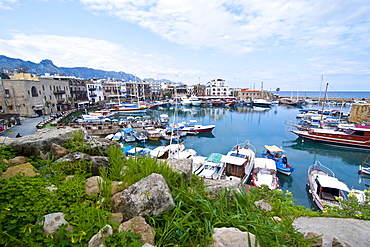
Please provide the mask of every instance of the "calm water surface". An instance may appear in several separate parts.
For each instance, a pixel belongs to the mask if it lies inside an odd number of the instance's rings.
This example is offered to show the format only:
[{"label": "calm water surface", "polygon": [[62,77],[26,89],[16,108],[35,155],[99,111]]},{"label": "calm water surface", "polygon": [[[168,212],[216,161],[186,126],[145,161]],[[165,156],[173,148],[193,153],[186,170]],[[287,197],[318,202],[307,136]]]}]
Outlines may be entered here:
[{"label": "calm water surface", "polygon": [[[293,193],[297,205],[302,205],[310,208],[314,207],[306,188],[307,180],[307,168],[317,160],[334,171],[337,177],[351,188],[364,189],[370,184],[370,176],[365,177],[361,177],[357,174],[358,166],[366,160],[370,153],[369,151],[357,151],[341,148],[329,147],[308,142],[303,142],[294,134],[286,130],[293,128],[285,123],[288,121],[296,122],[296,116],[300,110],[297,108],[291,108],[284,106],[274,106],[271,108],[255,108],[246,106],[244,107],[226,108],[222,107],[179,107],[175,112],[175,107],[165,108],[160,108],[155,110],[151,110],[148,114],[154,117],[166,112],[171,118],[171,121],[175,121],[180,122],[194,119],[203,124],[215,124],[216,128],[210,133],[200,134],[197,136],[188,136],[184,137],[186,148],[190,148],[197,151],[197,155],[206,156],[213,152],[225,154],[234,146],[239,143],[249,140],[256,150],[256,157],[260,157],[260,155],[264,150],[264,145],[276,145],[284,149],[288,158],[289,163],[297,169],[290,176],[279,174],[280,186],[281,190],[288,190]],[[146,146],[155,146],[160,145],[160,142],[147,142]],[[349,107],[341,109],[346,112],[351,112]],[[340,108],[332,107],[332,109],[340,109]]]}]

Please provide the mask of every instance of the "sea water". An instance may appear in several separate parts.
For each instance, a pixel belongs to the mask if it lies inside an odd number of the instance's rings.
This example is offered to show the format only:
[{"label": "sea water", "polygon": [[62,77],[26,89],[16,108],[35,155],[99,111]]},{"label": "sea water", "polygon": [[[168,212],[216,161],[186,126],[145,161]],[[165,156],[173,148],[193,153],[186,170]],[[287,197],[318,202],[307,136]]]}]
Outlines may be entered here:
[{"label": "sea water", "polygon": [[[370,92],[368,91],[328,91],[326,94],[327,94],[326,98],[337,98],[356,99],[370,99]],[[312,97],[319,98],[323,99],[325,97],[325,92],[323,91],[269,91],[272,93],[280,96],[281,97],[293,97],[291,98],[304,97],[310,98]]]},{"label": "sea water", "polygon": [[[197,120],[200,125],[212,124],[216,125],[212,132],[206,133],[200,133],[195,136],[187,136],[182,138],[186,147],[196,150],[198,155],[203,156],[207,156],[212,153],[220,153],[224,155],[237,144],[248,141],[255,147],[256,157],[261,157],[261,154],[264,150],[264,145],[276,145],[285,150],[288,158],[288,162],[291,166],[295,167],[295,171],[289,176],[279,174],[279,188],[285,191],[288,190],[292,192],[297,205],[301,205],[311,208],[315,207],[307,190],[307,171],[309,166],[314,164],[317,159],[324,165],[333,170],[338,179],[346,183],[349,188],[366,189],[370,182],[370,176],[357,175],[358,165],[363,163],[369,156],[369,151],[358,151],[335,147],[330,147],[318,144],[308,142],[304,142],[293,133],[287,130],[295,128],[285,123],[290,122],[297,122],[296,116],[299,112],[299,108],[277,105],[270,108],[250,107],[248,106],[227,108],[225,107],[173,107],[153,109],[147,113],[153,117],[156,117],[163,113],[168,114],[171,118],[171,122],[187,122],[190,120]],[[153,147],[166,144],[158,141],[150,141],[142,145],[149,147]],[[337,109],[346,112],[350,112],[350,107],[343,108],[334,106],[332,109]],[[317,108],[317,105],[312,105],[304,108]]]}]

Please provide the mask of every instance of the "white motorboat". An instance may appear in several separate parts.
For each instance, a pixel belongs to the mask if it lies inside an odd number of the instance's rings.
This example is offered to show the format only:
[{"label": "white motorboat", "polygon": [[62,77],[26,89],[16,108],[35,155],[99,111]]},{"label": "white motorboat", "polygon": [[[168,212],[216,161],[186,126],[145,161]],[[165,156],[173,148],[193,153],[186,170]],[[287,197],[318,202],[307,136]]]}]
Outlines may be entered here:
[{"label": "white motorboat", "polygon": [[150,155],[152,158],[163,159],[173,159],[177,157],[179,153],[185,150],[185,147],[182,142],[178,144],[172,144],[164,146],[159,146],[150,151]]},{"label": "white motorboat", "polygon": [[201,100],[196,96],[194,95],[189,98],[189,99],[191,103],[192,106],[200,106],[202,102],[202,100]]},{"label": "white motorboat", "polygon": [[222,175],[225,168],[225,163],[221,161],[221,160],[224,155],[217,153],[212,153],[205,159],[204,168],[198,175],[200,177],[210,179],[220,179],[221,175]]},{"label": "white motorboat", "polygon": [[270,190],[274,190],[278,188],[279,184],[278,183],[277,171],[275,162],[273,160],[265,158],[255,158],[255,162],[252,177],[252,184],[257,187],[261,187],[263,185],[267,185]]}]

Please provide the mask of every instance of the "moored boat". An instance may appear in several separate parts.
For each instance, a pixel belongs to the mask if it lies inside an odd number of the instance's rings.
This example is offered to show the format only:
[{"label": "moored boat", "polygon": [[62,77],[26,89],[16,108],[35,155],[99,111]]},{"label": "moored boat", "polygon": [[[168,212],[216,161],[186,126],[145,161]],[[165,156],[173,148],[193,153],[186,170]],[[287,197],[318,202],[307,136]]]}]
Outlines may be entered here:
[{"label": "moored boat", "polygon": [[353,126],[346,126],[346,129],[339,128],[337,129],[328,129],[310,128],[294,130],[288,130],[297,135],[302,138],[315,142],[321,143],[327,145],[341,146],[342,147],[356,149],[370,149],[370,126],[355,125]]},{"label": "moored boat", "polygon": [[205,159],[204,168],[198,175],[199,177],[209,179],[220,179],[221,176],[225,168],[225,163],[221,161],[223,155],[219,153],[212,153]]},{"label": "moored boat", "polygon": [[320,210],[324,210],[326,206],[340,206],[339,198],[346,200],[348,200],[344,193],[350,191],[346,184],[338,180],[335,176],[334,172],[322,164],[318,161],[317,161],[308,168],[308,181],[309,191],[312,196],[314,201]]},{"label": "moored boat", "polygon": [[197,124],[197,121],[195,120],[189,120],[189,122],[187,123],[185,123],[185,127],[181,129],[184,131],[191,132],[210,132],[217,126],[215,125],[205,125]]},{"label": "moored boat", "polygon": [[254,166],[255,158],[255,151],[251,149],[253,146],[247,141],[241,144],[238,144],[231,149],[226,155],[222,157],[221,161],[225,163],[226,176],[234,176],[240,178],[245,184],[249,179]]},{"label": "moored boat", "polygon": [[361,165],[359,165],[358,175],[359,174],[370,175],[370,167],[364,167]]},{"label": "moored boat", "polygon": [[288,165],[288,160],[284,150],[280,148],[275,145],[266,145],[264,146],[266,150],[263,154],[262,152],[262,157],[274,160],[276,165],[277,171],[281,173],[287,175],[289,175],[296,169],[289,164]]},{"label": "moored boat", "polygon": [[279,185],[278,182],[277,171],[275,163],[273,160],[265,158],[255,158],[255,162],[253,171],[252,176],[252,184],[256,187],[260,187],[264,185],[268,186],[268,189],[273,190],[277,189]]},{"label": "moored boat", "polygon": [[272,102],[271,104],[271,102],[264,99],[252,99],[251,104],[253,106],[267,107],[271,107]]}]

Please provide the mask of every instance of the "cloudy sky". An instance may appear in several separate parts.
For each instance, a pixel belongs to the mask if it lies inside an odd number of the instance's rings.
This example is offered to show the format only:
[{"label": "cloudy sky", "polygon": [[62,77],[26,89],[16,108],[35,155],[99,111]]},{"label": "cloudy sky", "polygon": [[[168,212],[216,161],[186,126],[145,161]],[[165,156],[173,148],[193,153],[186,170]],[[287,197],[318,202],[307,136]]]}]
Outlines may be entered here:
[{"label": "cloudy sky", "polygon": [[50,59],[57,67],[86,67],[105,70],[122,71],[144,78],[166,79],[191,85],[199,83],[205,83],[215,78],[223,78],[230,87],[260,89],[263,83],[263,89],[272,90],[278,87],[286,91],[309,90],[319,90],[328,82],[330,90],[370,91],[370,0],[180,0],[74,0],[0,0],[0,54],[37,63],[44,59]]}]

